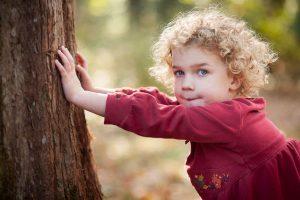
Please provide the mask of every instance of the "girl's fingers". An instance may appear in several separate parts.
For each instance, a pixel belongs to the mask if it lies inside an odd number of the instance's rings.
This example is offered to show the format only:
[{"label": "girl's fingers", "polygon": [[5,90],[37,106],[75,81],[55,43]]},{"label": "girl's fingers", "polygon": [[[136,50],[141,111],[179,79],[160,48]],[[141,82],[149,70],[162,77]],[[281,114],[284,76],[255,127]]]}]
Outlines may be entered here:
[{"label": "girl's fingers", "polygon": [[66,56],[65,55],[62,51],[58,50],[58,53],[61,59],[66,70],[70,70],[71,68],[70,63]]},{"label": "girl's fingers", "polygon": [[76,65],[76,71],[80,72],[80,74],[83,70],[81,69],[83,69],[81,65]]},{"label": "girl's fingers", "polygon": [[79,64],[77,65],[76,66],[76,70],[81,70],[82,66]]},{"label": "girl's fingers", "polygon": [[83,65],[83,61],[84,62],[82,57],[78,52],[76,55],[77,62],[81,65]]},{"label": "girl's fingers", "polygon": [[75,63],[74,62],[73,56],[71,55],[68,49],[63,46],[62,47],[62,51],[65,55],[71,64]]},{"label": "girl's fingers", "polygon": [[76,72],[77,70],[80,74],[84,75],[87,74],[86,70],[80,65],[76,65]]},{"label": "girl's fingers", "polygon": [[55,60],[55,64],[60,72],[61,76],[64,76],[66,73],[64,66],[57,60]]},{"label": "girl's fingers", "polygon": [[76,55],[78,56],[76,56],[77,58],[77,62],[84,68],[86,68],[87,67],[86,62],[86,61],[83,57],[78,51]]},{"label": "girl's fingers", "polygon": [[81,52],[77,52],[76,54],[77,58],[77,60],[79,60],[83,61],[84,60],[81,54],[79,53]]}]

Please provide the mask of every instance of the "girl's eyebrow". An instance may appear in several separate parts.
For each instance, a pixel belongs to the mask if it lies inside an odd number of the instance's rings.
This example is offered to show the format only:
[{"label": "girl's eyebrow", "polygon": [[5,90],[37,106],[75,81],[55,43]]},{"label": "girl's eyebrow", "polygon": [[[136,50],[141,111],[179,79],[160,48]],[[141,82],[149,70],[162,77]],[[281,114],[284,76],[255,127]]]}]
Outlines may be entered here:
[{"label": "girl's eyebrow", "polygon": [[[205,66],[211,66],[207,63],[198,63],[200,64],[196,64],[189,66],[192,68],[197,68]],[[175,66],[175,65],[171,67],[174,69],[179,69],[184,67],[181,66]]]}]

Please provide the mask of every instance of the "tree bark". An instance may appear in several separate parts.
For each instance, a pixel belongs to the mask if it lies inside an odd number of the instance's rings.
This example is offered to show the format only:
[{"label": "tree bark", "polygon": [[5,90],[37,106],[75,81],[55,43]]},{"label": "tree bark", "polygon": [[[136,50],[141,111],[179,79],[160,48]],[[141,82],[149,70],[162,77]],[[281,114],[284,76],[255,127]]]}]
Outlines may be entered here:
[{"label": "tree bark", "polygon": [[60,76],[54,65],[54,58],[57,57],[56,50],[63,44],[74,53],[76,48],[74,25],[74,4],[72,0],[1,0],[0,5],[0,199],[90,199],[94,200],[102,199],[101,188],[94,167],[90,145],[90,140],[83,111],[68,103],[64,97],[60,80]]}]

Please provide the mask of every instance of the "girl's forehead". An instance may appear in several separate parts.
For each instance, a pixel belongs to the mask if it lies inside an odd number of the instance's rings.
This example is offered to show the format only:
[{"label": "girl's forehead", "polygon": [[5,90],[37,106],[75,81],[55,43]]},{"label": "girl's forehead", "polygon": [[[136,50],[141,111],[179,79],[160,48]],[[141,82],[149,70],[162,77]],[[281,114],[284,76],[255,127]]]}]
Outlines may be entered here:
[{"label": "girl's forehead", "polygon": [[208,50],[204,48],[202,48],[198,46],[183,46],[185,47],[180,47],[172,49],[172,62],[178,63],[185,62],[183,63],[190,62],[192,63],[197,62],[214,62],[212,63],[218,62],[222,62],[222,60],[217,52],[215,51]]},{"label": "girl's forehead", "polygon": [[209,55],[207,54],[213,55],[219,57],[219,52],[217,48],[210,48],[202,46],[201,46],[194,44],[189,44],[191,45],[186,45],[170,48],[172,56],[174,53],[181,54],[191,53],[198,54],[204,54]]}]

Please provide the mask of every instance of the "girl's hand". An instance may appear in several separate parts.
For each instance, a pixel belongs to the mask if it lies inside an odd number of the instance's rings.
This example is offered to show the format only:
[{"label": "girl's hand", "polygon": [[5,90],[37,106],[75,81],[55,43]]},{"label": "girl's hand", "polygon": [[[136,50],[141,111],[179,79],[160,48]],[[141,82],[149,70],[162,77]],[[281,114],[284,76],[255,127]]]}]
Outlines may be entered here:
[{"label": "girl's hand", "polygon": [[62,63],[56,59],[55,64],[58,69],[60,73],[64,92],[65,96],[68,101],[73,102],[76,96],[77,95],[78,95],[84,91],[78,78],[76,74],[75,67],[75,63],[73,58],[68,49],[63,46],[62,45],[61,50],[58,50],[58,53],[62,61]]},{"label": "girl's hand", "polygon": [[88,75],[87,66],[87,62],[83,56],[79,53],[78,52],[76,56],[78,64],[77,66],[76,64],[76,69],[77,71],[80,75],[80,81],[82,86],[84,90],[93,91],[93,88],[92,81],[89,74]]}]

